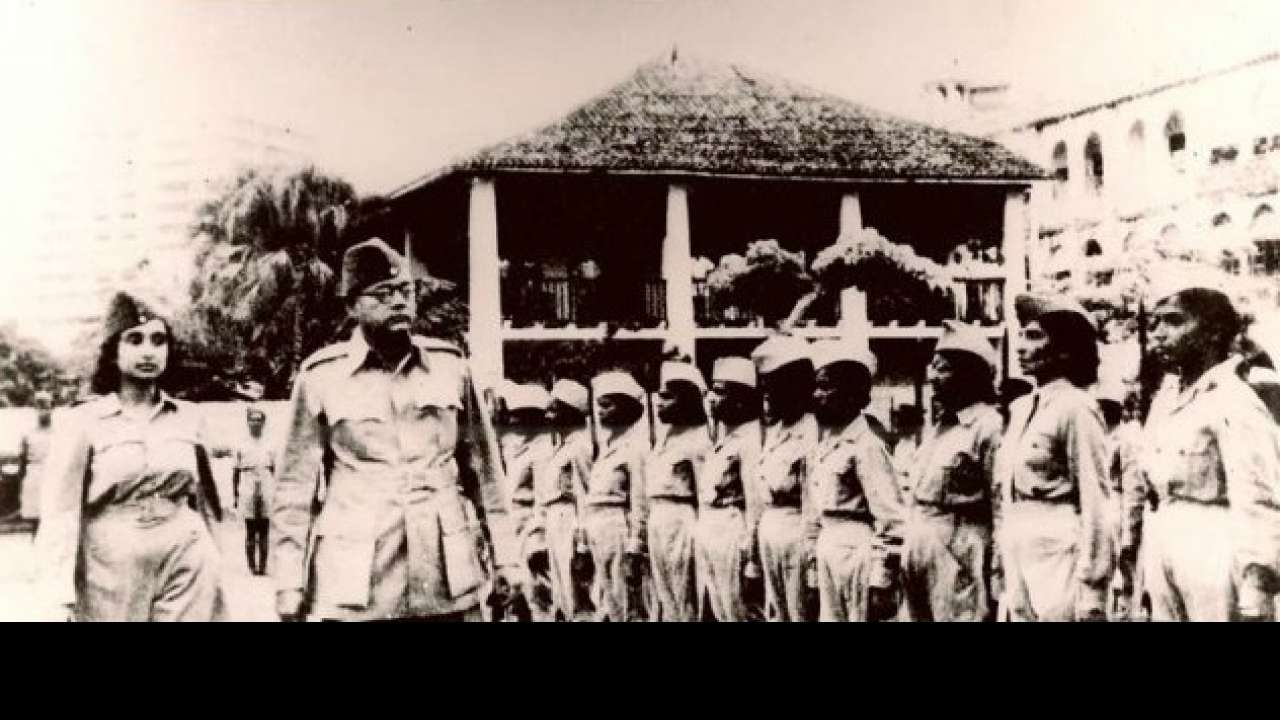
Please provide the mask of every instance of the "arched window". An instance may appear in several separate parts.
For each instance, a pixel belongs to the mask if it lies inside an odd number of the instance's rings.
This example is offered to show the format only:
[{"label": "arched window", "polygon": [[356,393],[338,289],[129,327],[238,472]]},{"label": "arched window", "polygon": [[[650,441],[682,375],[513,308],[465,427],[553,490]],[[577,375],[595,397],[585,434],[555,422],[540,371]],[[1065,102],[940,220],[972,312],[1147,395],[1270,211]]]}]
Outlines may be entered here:
[{"label": "arched window", "polygon": [[1084,257],[1092,257],[1099,256],[1103,254],[1100,243],[1095,239],[1089,239],[1084,244],[1084,249],[1083,253]]},{"label": "arched window", "polygon": [[1052,158],[1052,162],[1053,172],[1055,180],[1065,183],[1069,178],[1068,156],[1066,143],[1060,140],[1054,147]]},{"label": "arched window", "polygon": [[1086,185],[1092,192],[1097,192],[1102,188],[1104,169],[1101,142],[1098,134],[1094,133],[1089,135],[1084,148],[1084,162],[1086,181]]},{"label": "arched window", "polygon": [[1127,253],[1133,251],[1136,240],[1136,231],[1131,231],[1124,236],[1122,243],[1122,252]]},{"label": "arched window", "polygon": [[1177,111],[1171,113],[1165,125],[1164,132],[1169,153],[1173,157],[1179,156],[1186,148],[1186,137],[1184,125],[1182,117]]},{"label": "arched window", "polygon": [[1253,214],[1252,222],[1255,226],[1259,224],[1260,221],[1268,219],[1266,218],[1275,211],[1267,204],[1262,204],[1257,208]]},{"label": "arched window", "polygon": [[1176,224],[1170,223],[1163,227],[1160,233],[1161,240],[1166,241],[1176,241],[1180,239],[1180,230]]},{"label": "arched window", "polygon": [[1128,134],[1130,146],[1140,151],[1145,142],[1145,127],[1143,121],[1139,119],[1132,124]]},{"label": "arched window", "polygon": [[1212,226],[1216,228],[1231,225],[1231,216],[1227,213],[1223,212],[1215,215],[1212,220]]}]

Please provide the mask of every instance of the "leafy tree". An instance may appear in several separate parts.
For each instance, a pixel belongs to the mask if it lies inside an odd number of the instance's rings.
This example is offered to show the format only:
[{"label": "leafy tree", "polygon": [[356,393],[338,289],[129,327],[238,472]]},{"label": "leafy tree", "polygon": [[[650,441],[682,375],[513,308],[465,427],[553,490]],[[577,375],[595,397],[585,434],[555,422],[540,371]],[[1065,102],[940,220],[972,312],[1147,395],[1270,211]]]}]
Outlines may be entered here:
[{"label": "leafy tree", "polygon": [[45,389],[56,392],[64,373],[63,368],[50,352],[34,340],[19,335],[12,326],[0,327],[0,406],[31,406],[36,390]]},{"label": "leafy tree", "polygon": [[815,257],[812,267],[821,298],[836,303],[841,290],[854,286],[867,294],[867,316],[873,324],[885,324],[894,320],[904,325],[913,325],[920,320],[936,323],[949,316],[953,305],[947,297],[950,275],[946,269],[928,258],[917,255],[911,247],[891,242],[873,228],[865,228],[842,236]]},{"label": "leafy tree", "polygon": [[336,299],[336,273],[332,262],[338,253],[348,209],[355,205],[356,196],[350,184],[309,169],[282,178],[251,171],[241,174],[224,193],[200,209],[193,231],[202,244],[197,256],[197,275],[191,291],[191,307],[179,323],[190,340],[194,362],[223,369],[229,379],[261,381],[267,398],[285,397],[302,359],[328,341],[342,321],[342,306]]},{"label": "leafy tree", "polygon": [[775,239],[752,241],[744,256],[730,254],[722,257],[718,266],[707,278],[714,302],[722,306],[734,306],[761,318],[770,326],[775,326],[790,313],[796,302],[813,289],[813,281],[806,270],[801,253],[786,251]]}]

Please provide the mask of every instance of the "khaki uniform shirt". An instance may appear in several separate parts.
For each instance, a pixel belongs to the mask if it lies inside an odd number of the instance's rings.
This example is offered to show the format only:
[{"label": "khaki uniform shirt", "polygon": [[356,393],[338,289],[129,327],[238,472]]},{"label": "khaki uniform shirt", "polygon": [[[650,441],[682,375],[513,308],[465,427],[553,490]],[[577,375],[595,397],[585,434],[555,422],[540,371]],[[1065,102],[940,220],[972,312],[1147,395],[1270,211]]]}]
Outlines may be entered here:
[{"label": "khaki uniform shirt", "polygon": [[[474,589],[481,562],[475,555],[480,525],[486,526],[498,566],[516,564],[518,551],[504,486],[496,437],[472,384],[468,363],[458,348],[442,341],[414,336],[411,352],[394,367],[383,367],[358,329],[351,340],[322,349],[305,361],[293,387],[289,430],[272,509],[274,567],[279,590],[325,587],[326,603],[361,607],[387,579],[373,572],[378,540],[401,527],[408,542],[397,563],[407,563],[412,613],[458,612],[476,603],[465,587]],[[326,539],[326,567],[311,567],[309,550],[318,537]],[[318,478],[328,477],[322,510],[313,515]]]},{"label": "khaki uniform shirt", "polygon": [[1280,572],[1280,432],[1262,401],[1236,374],[1239,358],[1232,358],[1208,371],[1186,391],[1169,384],[1153,401],[1145,430],[1139,463],[1143,477],[1155,493],[1161,506],[1172,501],[1224,506],[1233,514],[1234,570],[1238,582],[1249,565],[1257,565],[1276,573]]}]

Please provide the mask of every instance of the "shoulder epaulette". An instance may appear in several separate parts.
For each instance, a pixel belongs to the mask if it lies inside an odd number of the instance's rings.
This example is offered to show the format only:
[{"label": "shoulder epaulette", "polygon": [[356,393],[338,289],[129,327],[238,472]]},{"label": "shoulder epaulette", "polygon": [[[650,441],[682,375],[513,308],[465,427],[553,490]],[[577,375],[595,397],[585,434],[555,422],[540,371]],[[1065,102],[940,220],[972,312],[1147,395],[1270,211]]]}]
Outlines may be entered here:
[{"label": "shoulder epaulette", "polygon": [[442,339],[423,336],[415,335],[411,337],[414,345],[423,350],[431,352],[444,352],[454,354],[460,357],[465,356],[462,350],[458,345]]},{"label": "shoulder epaulette", "polygon": [[309,370],[324,363],[343,358],[347,356],[347,343],[343,342],[333,344],[319,349],[303,361],[301,365],[301,370]]}]

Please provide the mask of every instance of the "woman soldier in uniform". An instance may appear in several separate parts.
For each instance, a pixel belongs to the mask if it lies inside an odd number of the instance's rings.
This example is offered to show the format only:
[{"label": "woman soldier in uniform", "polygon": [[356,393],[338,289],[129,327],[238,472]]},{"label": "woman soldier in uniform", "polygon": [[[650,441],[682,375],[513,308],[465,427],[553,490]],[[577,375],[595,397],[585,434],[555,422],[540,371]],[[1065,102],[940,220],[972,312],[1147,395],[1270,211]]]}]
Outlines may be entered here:
[{"label": "woman soldier in uniform", "polygon": [[816,344],[813,351],[815,372],[814,408],[821,435],[809,462],[806,535],[811,550],[808,554],[818,573],[820,620],[830,622],[859,622],[888,620],[897,613],[896,590],[902,535],[903,508],[898,482],[886,444],[872,427],[865,411],[877,362],[864,341],[834,340]]},{"label": "woman soldier in uniform", "polygon": [[818,441],[818,425],[810,410],[813,399],[813,366],[808,343],[798,338],[778,336],[766,340],[751,354],[759,375],[765,403],[766,425],[758,467],[763,509],[756,532],[765,583],[767,620],[781,622],[803,621],[807,558],[803,515],[804,498],[807,494],[808,457]]},{"label": "woman soldier in uniform", "polygon": [[697,589],[694,571],[694,539],[699,492],[706,455],[711,446],[703,400],[706,384],[698,368],[691,363],[669,361],[662,363],[660,377],[661,386],[656,411],[662,431],[646,463],[646,497],[649,510],[647,539],[656,601],[657,621],[691,622],[696,619]]},{"label": "woman soldier in uniform", "polygon": [[648,429],[642,422],[644,390],[628,372],[610,371],[595,377],[593,385],[602,433],[598,456],[592,467],[587,487],[585,528],[595,570],[593,598],[598,619],[625,623],[636,609],[630,607],[629,586],[640,584],[643,574],[646,507],[644,465],[649,450]]},{"label": "woman soldier in uniform", "polygon": [[1198,277],[1205,271],[1171,271],[1168,285],[1153,291],[1151,338],[1157,360],[1177,377],[1152,401],[1139,456],[1139,468],[1155,496],[1156,510],[1147,517],[1144,530],[1144,580],[1155,620],[1259,620],[1272,618],[1280,548],[1280,435],[1264,403],[1238,375],[1241,358],[1231,352],[1241,324],[1230,299],[1213,279]]},{"label": "woman soldier in uniform", "polygon": [[577,620],[586,607],[580,605],[574,587],[573,561],[582,536],[583,507],[594,451],[587,420],[590,408],[587,388],[573,380],[561,379],[554,384],[551,393],[552,402],[546,414],[547,423],[555,433],[555,447],[552,456],[534,480],[534,527],[544,535],[547,557],[544,563],[550,580],[552,606],[558,618],[567,621]]},{"label": "woman soldier in uniform", "polygon": [[208,521],[220,514],[194,406],[170,398],[160,387],[176,364],[170,326],[137,298],[119,292],[109,305],[92,389],[102,397],[75,410],[75,417],[60,430],[41,502],[46,515],[40,527],[38,545],[56,603],[74,608],[75,617],[91,621],[210,621],[221,615],[220,558]]},{"label": "woman soldier in uniform", "polygon": [[972,327],[947,320],[926,375],[941,410],[937,423],[929,430],[909,470],[912,509],[905,529],[905,587],[908,613],[913,621],[981,621],[994,616],[994,604],[989,583],[993,563],[992,520],[992,471],[1003,428],[1003,419],[994,405],[993,378],[998,361],[994,349],[981,332]]},{"label": "woman soldier in uniform", "polygon": [[1111,504],[1107,468],[1108,444],[1100,412],[1093,394],[1087,390],[1096,380],[1099,359],[1094,328],[1088,314],[1078,304],[1061,298],[1022,294],[1014,302],[1022,332],[1017,356],[1024,372],[1036,380],[1037,390],[1011,404],[1009,424],[996,457],[995,481],[998,493],[996,529],[1003,559],[1006,603],[1011,620],[1105,620],[1106,596],[1113,569]]},{"label": "woman soldier in uniform", "polygon": [[755,369],[749,358],[725,357],[717,360],[713,368],[712,385],[708,395],[711,415],[719,428],[716,439],[704,466],[704,481],[699,487],[699,508],[696,541],[696,568],[699,580],[699,597],[711,617],[720,622],[737,622],[748,619],[742,579],[748,563],[756,565],[752,570],[758,577],[759,567],[752,528],[757,527],[761,499],[756,477],[758,458],[761,448],[760,408]]}]

